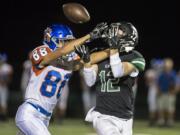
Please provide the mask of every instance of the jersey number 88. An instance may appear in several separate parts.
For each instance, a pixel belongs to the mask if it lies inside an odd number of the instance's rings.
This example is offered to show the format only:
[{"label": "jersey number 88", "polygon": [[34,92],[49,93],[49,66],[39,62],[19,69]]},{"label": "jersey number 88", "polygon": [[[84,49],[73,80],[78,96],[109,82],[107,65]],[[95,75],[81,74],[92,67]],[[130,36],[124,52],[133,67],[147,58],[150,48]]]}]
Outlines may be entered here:
[{"label": "jersey number 88", "polygon": [[[64,77],[63,82],[62,79],[62,77],[60,73],[56,71],[52,70],[53,71],[49,71],[44,80],[40,89],[42,95],[50,98],[51,97],[55,95],[56,94],[56,90],[57,92],[56,98],[59,98],[60,97],[60,93],[63,87],[64,87],[70,76],[70,74],[66,74]],[[57,85],[60,81],[62,81],[61,83],[59,87]]]},{"label": "jersey number 88", "polygon": [[[32,55],[34,60],[37,61],[42,57],[46,56],[48,53],[46,49],[47,48],[40,48],[38,52],[38,50],[33,51],[33,55]],[[39,53],[40,53],[40,54],[39,55]],[[40,56],[41,56],[41,57],[40,58]]]}]

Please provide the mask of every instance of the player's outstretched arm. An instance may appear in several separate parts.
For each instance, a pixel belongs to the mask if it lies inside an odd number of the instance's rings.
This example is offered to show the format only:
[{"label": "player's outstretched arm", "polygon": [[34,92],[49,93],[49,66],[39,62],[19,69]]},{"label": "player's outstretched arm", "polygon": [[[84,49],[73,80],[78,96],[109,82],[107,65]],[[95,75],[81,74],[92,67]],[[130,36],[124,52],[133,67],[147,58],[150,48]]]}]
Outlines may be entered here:
[{"label": "player's outstretched arm", "polygon": [[54,60],[73,51],[75,46],[79,46],[81,45],[90,39],[90,34],[89,34],[85,36],[71,41],[61,48],[59,48],[55,51],[51,53],[50,53],[44,57],[40,64],[40,65],[44,66],[49,64],[50,63]]},{"label": "player's outstretched arm", "polygon": [[95,52],[91,54],[90,55],[90,63],[86,64],[83,62],[85,61],[81,60],[74,61],[74,65],[72,70],[75,71],[82,69],[84,66],[85,65],[86,67],[97,64],[98,63],[109,57],[109,49],[105,49],[107,50],[98,51],[100,52]]},{"label": "player's outstretched arm", "polygon": [[106,49],[104,50],[92,53],[90,56],[90,58],[91,64],[95,64],[100,62],[104,60],[110,56],[109,49]]},{"label": "player's outstretched arm", "polygon": [[92,41],[95,39],[101,38],[104,30],[107,28],[107,23],[99,23],[101,24],[97,24],[97,26],[88,34],[82,37],[71,41],[61,48],[58,49],[54,52],[50,53],[44,57],[40,64],[42,66],[48,65],[50,63],[54,60],[73,51],[74,51],[75,46],[79,46],[83,44],[87,41],[89,40]]}]

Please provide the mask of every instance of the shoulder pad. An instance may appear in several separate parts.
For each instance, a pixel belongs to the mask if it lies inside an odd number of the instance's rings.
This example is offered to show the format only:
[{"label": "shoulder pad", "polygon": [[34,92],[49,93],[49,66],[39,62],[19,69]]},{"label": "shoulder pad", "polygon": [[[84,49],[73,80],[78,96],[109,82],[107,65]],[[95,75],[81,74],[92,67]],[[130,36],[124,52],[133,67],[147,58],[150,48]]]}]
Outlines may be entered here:
[{"label": "shoulder pad", "polygon": [[42,61],[43,57],[47,55],[48,53],[52,52],[50,48],[48,46],[44,45],[43,45],[41,46],[40,46],[34,49],[31,54],[30,58],[33,65],[37,65]]}]

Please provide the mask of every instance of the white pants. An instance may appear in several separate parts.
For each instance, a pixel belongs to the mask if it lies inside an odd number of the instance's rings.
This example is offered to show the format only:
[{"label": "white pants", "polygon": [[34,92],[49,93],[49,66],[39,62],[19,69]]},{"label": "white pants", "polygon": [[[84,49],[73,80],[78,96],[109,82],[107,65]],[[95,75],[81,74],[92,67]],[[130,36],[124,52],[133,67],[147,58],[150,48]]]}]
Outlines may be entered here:
[{"label": "white pants", "polygon": [[132,131],[133,119],[126,120],[124,119],[119,118],[114,116],[106,115],[100,113],[96,111],[95,112],[93,107],[88,113],[85,119],[85,120],[89,122],[93,122],[93,126],[96,131],[98,135],[132,135]]},{"label": "white pants", "polygon": [[50,135],[50,131],[49,133],[48,128],[50,118],[48,118],[44,115],[39,112],[31,105],[27,103],[23,103],[18,109],[17,114],[16,112],[16,117],[15,119],[16,125],[21,131],[25,135]]}]

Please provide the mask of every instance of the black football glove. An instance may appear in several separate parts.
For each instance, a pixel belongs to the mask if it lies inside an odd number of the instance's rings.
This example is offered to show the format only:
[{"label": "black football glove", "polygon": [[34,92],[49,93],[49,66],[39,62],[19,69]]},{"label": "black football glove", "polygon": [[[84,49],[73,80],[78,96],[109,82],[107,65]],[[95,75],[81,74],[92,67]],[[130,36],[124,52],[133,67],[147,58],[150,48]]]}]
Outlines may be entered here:
[{"label": "black football glove", "polygon": [[92,32],[90,32],[90,36],[91,38],[89,39],[93,40],[96,39],[101,38],[104,31],[108,26],[107,23],[103,22],[98,24],[97,24],[95,28],[94,28]]},{"label": "black football glove", "polygon": [[104,34],[106,38],[106,40],[105,40],[108,44],[111,49],[117,49],[121,47],[119,43],[119,37],[117,35],[118,31],[118,27],[116,27],[110,26],[110,28],[104,32]]},{"label": "black football glove", "polygon": [[76,47],[75,45],[75,51],[84,62],[86,63],[90,62],[90,57],[89,48],[87,46],[83,45],[81,46]]},{"label": "black football glove", "polygon": [[108,41],[108,46],[109,44],[110,49],[118,49],[122,47],[119,45],[119,39],[117,37],[113,37],[111,38],[110,38],[106,41]]}]

